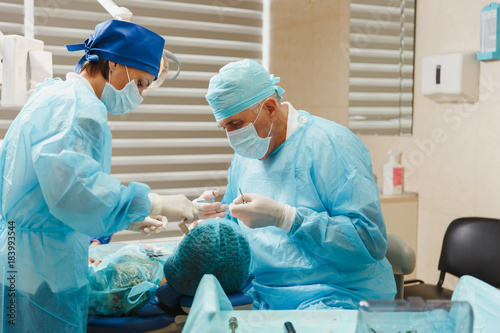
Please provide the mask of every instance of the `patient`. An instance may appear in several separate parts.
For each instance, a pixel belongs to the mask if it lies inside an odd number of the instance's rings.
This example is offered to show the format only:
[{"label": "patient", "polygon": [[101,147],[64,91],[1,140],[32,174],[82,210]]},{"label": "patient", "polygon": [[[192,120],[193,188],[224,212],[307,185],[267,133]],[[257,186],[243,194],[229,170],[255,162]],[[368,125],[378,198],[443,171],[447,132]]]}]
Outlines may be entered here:
[{"label": "patient", "polygon": [[90,287],[89,304],[89,313],[93,315],[116,316],[134,316],[151,310],[160,301],[154,295],[164,276],[168,282],[163,290],[162,297],[158,296],[163,306],[157,309],[161,313],[166,310],[177,311],[176,304],[181,294],[194,295],[198,285],[204,274],[213,274],[218,280],[226,293],[236,292],[244,287],[249,277],[250,251],[249,245],[238,224],[229,219],[214,219],[200,220],[190,225],[190,229],[176,247],[172,250],[174,243],[168,245],[157,247],[152,244],[125,244],[115,243],[91,248],[99,260],[89,267],[90,271],[89,282]]},{"label": "patient", "polygon": [[164,266],[164,274],[167,281],[174,289],[183,294],[194,295],[198,285],[204,274],[213,274],[218,280],[226,293],[231,293],[241,290],[247,282],[249,276],[250,256],[250,250],[248,242],[237,223],[226,219],[207,219],[191,224],[190,229],[170,256],[166,260]]}]

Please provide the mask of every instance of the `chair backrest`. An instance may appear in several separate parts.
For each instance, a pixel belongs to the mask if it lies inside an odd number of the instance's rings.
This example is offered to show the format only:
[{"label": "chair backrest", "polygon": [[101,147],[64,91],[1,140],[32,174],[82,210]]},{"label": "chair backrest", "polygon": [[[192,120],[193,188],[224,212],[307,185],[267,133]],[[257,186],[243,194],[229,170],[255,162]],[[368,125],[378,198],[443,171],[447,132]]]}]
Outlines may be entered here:
[{"label": "chair backrest", "polygon": [[438,268],[441,272],[440,282],[441,284],[445,273],[449,273],[459,277],[466,275],[471,275],[495,287],[500,287],[500,220],[491,218],[471,217],[455,219],[448,227],[444,237],[442,249]]}]

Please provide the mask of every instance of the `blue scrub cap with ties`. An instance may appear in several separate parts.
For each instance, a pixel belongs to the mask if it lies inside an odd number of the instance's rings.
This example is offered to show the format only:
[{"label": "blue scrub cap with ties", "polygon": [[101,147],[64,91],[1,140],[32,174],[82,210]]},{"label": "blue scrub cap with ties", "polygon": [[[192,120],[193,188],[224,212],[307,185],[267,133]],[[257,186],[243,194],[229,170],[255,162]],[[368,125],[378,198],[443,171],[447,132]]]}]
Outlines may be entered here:
[{"label": "blue scrub cap with ties", "polygon": [[217,121],[230,117],[252,106],[270,96],[276,91],[280,99],[284,90],[275,84],[280,82],[280,78],[269,74],[264,67],[255,61],[248,59],[237,62],[232,62],[221,68],[218,74],[212,77],[209,84],[208,91],[205,97],[211,107]]},{"label": "blue scrub cap with ties", "polygon": [[70,45],[66,45],[68,51],[77,51],[84,50],[85,54],[80,60],[75,68],[75,72],[79,71],[85,61],[96,62],[100,59],[111,61],[147,72],[153,75],[157,78],[160,70],[160,66],[165,42],[164,38],[154,32],[139,25],[129,22],[117,20],[110,20],[96,25],[94,35],[90,35],[88,39],[83,43]]}]

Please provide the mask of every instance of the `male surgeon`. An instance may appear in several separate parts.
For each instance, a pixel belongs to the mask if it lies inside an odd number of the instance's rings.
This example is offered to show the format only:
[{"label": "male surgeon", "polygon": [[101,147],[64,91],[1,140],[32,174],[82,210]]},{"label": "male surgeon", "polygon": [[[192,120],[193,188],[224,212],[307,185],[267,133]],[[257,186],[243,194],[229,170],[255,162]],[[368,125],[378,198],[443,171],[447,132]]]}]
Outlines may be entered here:
[{"label": "male surgeon", "polygon": [[227,64],[211,79],[206,97],[219,126],[225,129],[231,146],[235,152],[229,170],[227,191],[221,204],[230,204],[228,217],[239,223],[248,238],[252,253],[251,273],[254,277],[253,288],[249,291],[253,298],[255,309],[324,309],[334,308],[356,309],[362,299],[392,299],[396,291],[391,265],[385,257],[387,241],[384,219],[381,210],[378,191],[373,175],[369,151],[355,135],[343,126],[295,108],[289,103],[280,101],[283,89],[275,84],[280,80],[269,74],[258,62],[247,60]]}]

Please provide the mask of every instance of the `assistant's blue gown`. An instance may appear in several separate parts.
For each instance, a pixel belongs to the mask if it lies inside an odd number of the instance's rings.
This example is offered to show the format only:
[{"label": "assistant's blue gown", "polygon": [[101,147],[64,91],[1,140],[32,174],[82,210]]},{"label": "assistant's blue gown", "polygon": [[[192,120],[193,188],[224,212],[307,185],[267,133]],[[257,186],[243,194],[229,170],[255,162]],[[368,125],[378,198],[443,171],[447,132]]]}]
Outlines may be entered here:
[{"label": "assistant's blue gown", "polygon": [[88,297],[88,236],[106,236],[128,227],[131,222],[143,220],[149,213],[148,185],[132,182],[128,187],[121,185],[120,181],[110,176],[112,136],[107,123],[107,111],[105,106],[90,89],[81,83],[54,79],[41,84],[11,125],[0,149],[0,213],[2,217],[0,225],[0,290],[0,313],[2,332],[86,332]]},{"label": "assistant's blue gown", "polygon": [[256,309],[319,309],[337,307],[354,310],[362,299],[393,299],[396,291],[391,265],[385,257],[387,241],[384,219],[381,210],[378,189],[373,177],[370,155],[363,143],[351,132],[339,124],[299,111],[298,119],[301,126],[264,161],[245,158],[235,153],[229,171],[227,191],[222,202],[229,205],[239,194],[238,187],[245,193],[257,193],[297,208],[295,221],[289,233],[275,227],[252,229],[239,222],[248,237],[252,253],[251,272],[255,277],[251,291]]}]

